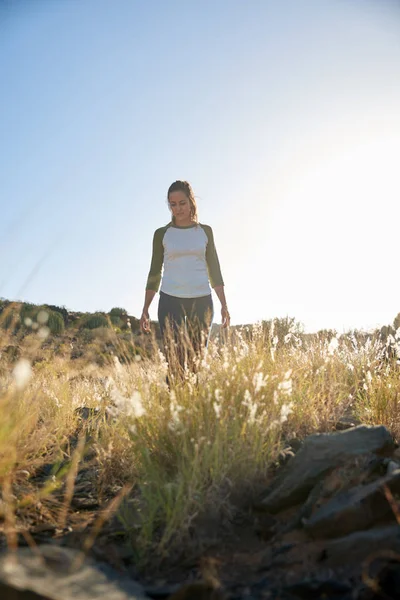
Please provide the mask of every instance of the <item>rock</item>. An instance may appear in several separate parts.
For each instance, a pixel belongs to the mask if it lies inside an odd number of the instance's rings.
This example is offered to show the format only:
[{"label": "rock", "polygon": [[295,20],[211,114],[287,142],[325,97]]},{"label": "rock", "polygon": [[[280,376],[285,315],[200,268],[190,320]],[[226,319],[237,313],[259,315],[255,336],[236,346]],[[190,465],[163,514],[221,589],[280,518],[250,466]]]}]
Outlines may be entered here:
[{"label": "rock", "polygon": [[389,475],[393,474],[397,471],[400,470],[400,465],[396,462],[392,460],[390,460],[387,466],[387,474]]},{"label": "rock", "polygon": [[56,533],[56,529],[55,525],[48,523],[40,523],[35,526],[30,528],[29,532],[36,540],[36,537],[45,536],[52,536]]},{"label": "rock", "polygon": [[278,523],[277,519],[271,515],[265,513],[257,515],[255,523],[255,531],[258,536],[262,539],[266,541],[270,539],[275,535]]},{"label": "rock", "polygon": [[334,579],[316,580],[318,579],[306,579],[302,581],[291,585],[285,586],[284,591],[287,592],[293,596],[306,600],[317,599],[321,598],[333,600],[335,598],[343,600],[344,597],[351,598],[352,587],[348,583],[338,581]]},{"label": "rock", "polygon": [[373,576],[379,588],[382,592],[381,597],[385,597],[389,599],[397,600],[400,596],[400,563],[398,558],[383,557],[383,562]]},{"label": "rock", "polygon": [[45,600],[144,600],[146,597],[141,586],[133,581],[123,577],[117,572],[106,565],[97,565],[92,561],[86,559],[80,567],[74,569],[74,561],[80,558],[80,552],[52,545],[36,546],[37,552],[33,553],[31,549],[19,549],[15,556],[11,553],[0,557],[0,585],[3,589],[2,599],[22,600],[28,599]]},{"label": "rock", "polygon": [[84,509],[85,510],[91,510],[99,508],[99,500],[91,496],[80,496],[78,495],[73,497],[71,503],[71,507],[80,510]]},{"label": "rock", "polygon": [[169,597],[169,600],[226,600],[226,596],[222,589],[206,583],[196,583],[192,584],[189,584],[179,589],[179,590]]},{"label": "rock", "polygon": [[298,452],[302,446],[304,442],[300,439],[296,437],[292,437],[287,440],[287,446],[291,448],[294,453]]},{"label": "rock", "polygon": [[345,490],[335,496],[314,513],[311,518],[303,522],[305,530],[313,537],[338,537],[356,531],[367,529],[385,520],[396,519],[384,492],[385,483],[393,493],[400,492],[400,471],[398,473],[381,478],[367,485],[361,485],[349,490]]},{"label": "rock", "polygon": [[387,471],[386,459],[377,456],[373,454],[366,454],[359,456],[350,458],[345,461],[338,467],[329,472],[329,474],[322,479],[318,481],[299,510],[297,514],[288,525],[288,530],[301,525],[304,519],[308,519],[318,510],[333,497],[339,493],[362,484],[365,485],[385,475]]},{"label": "rock", "polygon": [[336,431],[343,431],[352,428],[356,426],[356,422],[349,420],[341,419],[335,423],[334,427]]},{"label": "rock", "polygon": [[271,549],[266,555],[266,561],[265,568],[275,575],[282,569],[284,573],[296,573],[296,581],[310,576],[310,573],[321,573],[328,571],[335,573],[341,572],[341,579],[360,574],[363,568],[363,563],[367,559],[400,552],[400,527],[396,525],[390,525],[359,532],[355,532],[343,537],[330,540],[305,542],[303,541],[292,544],[285,544]]},{"label": "rock", "polygon": [[274,513],[297,504],[305,500],[312,489],[321,478],[331,470],[344,462],[348,458],[368,453],[385,453],[390,454],[394,448],[394,442],[388,430],[383,426],[370,427],[366,426],[360,426],[345,431],[328,434],[318,434],[307,437],[302,447],[283,469],[273,483],[267,496],[262,500],[261,504],[266,511]]},{"label": "rock", "polygon": [[389,551],[400,553],[400,527],[397,525],[391,525],[360,532],[356,532],[344,537],[328,541],[324,547],[318,558],[319,562],[331,567],[341,566],[345,564],[348,566],[355,565],[359,565],[369,556],[377,555],[382,551],[386,552]]},{"label": "rock", "polygon": [[100,416],[101,416],[101,412],[99,408],[97,407],[89,407],[83,406],[81,407],[77,407],[74,411],[74,412],[82,421],[86,421],[90,419],[91,418],[96,418]]},{"label": "rock", "polygon": [[147,595],[154,600],[164,600],[171,597],[174,593],[178,591],[182,586],[178,584],[170,585],[165,584],[163,585],[146,585],[144,589]]}]

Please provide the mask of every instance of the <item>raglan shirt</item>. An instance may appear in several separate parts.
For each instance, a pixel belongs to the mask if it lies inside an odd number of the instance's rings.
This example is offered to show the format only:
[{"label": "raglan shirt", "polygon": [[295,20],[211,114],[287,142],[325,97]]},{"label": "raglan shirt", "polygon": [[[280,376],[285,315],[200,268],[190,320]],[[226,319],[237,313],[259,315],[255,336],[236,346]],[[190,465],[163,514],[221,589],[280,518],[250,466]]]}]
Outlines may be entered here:
[{"label": "raglan shirt", "polygon": [[156,230],[153,239],[153,248],[151,265],[146,286],[146,290],[161,291],[172,296],[184,298],[201,297],[211,294],[210,283],[213,288],[217,286],[224,285],[211,227],[200,223],[184,227],[175,226],[172,222],[167,225]]}]

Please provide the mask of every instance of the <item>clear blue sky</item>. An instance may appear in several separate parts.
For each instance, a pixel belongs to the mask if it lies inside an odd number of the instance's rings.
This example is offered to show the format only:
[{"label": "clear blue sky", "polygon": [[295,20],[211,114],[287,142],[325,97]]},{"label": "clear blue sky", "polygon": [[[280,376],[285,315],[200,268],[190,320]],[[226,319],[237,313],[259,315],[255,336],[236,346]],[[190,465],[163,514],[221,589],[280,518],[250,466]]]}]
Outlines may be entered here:
[{"label": "clear blue sky", "polygon": [[[398,257],[400,122],[400,7],[397,1],[381,0],[193,0],[1,0],[0,5],[0,177],[1,209],[0,232],[0,296],[40,303],[52,303],[83,311],[107,310],[119,305],[140,317],[154,229],[170,221],[165,197],[169,184],[176,179],[189,179],[198,198],[200,221],[212,225],[234,324],[289,315],[303,322],[309,331],[324,327],[367,328],[391,322],[400,309]],[[149,315],[155,320],[158,299],[154,300]],[[217,298],[215,321],[220,322]]]}]

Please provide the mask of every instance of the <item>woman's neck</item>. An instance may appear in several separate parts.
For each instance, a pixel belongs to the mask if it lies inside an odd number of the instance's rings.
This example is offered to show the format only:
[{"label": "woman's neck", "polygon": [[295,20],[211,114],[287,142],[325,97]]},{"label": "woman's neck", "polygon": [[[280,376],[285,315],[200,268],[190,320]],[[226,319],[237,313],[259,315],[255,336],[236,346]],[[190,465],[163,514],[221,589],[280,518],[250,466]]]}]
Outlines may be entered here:
[{"label": "woman's neck", "polygon": [[177,226],[178,227],[188,227],[195,224],[196,222],[190,219],[183,221],[178,221],[175,219],[174,221],[173,219],[173,224]]}]

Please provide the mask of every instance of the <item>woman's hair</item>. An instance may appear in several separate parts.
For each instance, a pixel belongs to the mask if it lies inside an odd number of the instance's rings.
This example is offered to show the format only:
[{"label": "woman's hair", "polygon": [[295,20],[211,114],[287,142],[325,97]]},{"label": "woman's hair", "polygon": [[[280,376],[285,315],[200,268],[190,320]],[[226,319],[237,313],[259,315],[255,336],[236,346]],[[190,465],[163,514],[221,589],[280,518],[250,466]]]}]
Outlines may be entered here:
[{"label": "woman's hair", "polygon": [[[190,205],[190,215],[192,220],[197,223],[199,222],[198,219],[197,204],[194,195],[193,190],[189,182],[185,181],[177,180],[171,184],[168,190],[167,198],[169,204],[169,199],[170,193],[177,191],[182,191],[187,197],[189,201]],[[175,217],[172,217],[172,222],[175,222]]]}]

